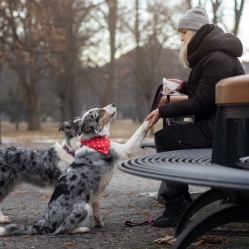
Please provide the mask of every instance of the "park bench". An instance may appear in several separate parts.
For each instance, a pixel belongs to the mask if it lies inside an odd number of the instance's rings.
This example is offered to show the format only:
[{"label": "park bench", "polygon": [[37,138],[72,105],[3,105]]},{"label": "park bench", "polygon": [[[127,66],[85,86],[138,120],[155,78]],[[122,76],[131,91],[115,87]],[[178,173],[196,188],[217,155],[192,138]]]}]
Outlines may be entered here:
[{"label": "park bench", "polygon": [[[119,168],[125,172],[145,177],[162,180],[179,184],[189,184],[212,187],[211,189],[200,195],[189,207],[183,215],[176,229],[177,240],[173,248],[185,248],[199,236],[207,232],[224,224],[241,221],[249,219],[249,136],[248,120],[249,118],[249,75],[228,78],[220,81],[216,86],[216,95],[217,113],[213,147],[212,149],[182,150],[159,153],[132,158],[121,163]],[[186,224],[194,214],[203,207],[217,200],[223,199],[229,199],[229,201],[212,209],[207,211],[188,225]]]}]

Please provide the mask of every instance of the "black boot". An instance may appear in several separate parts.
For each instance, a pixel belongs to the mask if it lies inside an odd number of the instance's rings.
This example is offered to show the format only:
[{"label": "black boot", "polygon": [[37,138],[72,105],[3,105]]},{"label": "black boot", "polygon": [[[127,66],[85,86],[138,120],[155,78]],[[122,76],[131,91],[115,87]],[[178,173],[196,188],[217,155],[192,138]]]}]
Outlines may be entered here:
[{"label": "black boot", "polygon": [[186,201],[190,204],[194,201],[193,200],[189,192],[188,191],[184,193],[184,197]]},{"label": "black boot", "polygon": [[165,191],[162,195],[166,200],[166,207],[162,215],[157,218],[153,221],[152,226],[161,227],[166,227],[175,226],[178,222],[182,215],[189,205],[189,203],[185,198],[186,191],[186,187],[171,185],[167,184],[167,191]]},{"label": "black boot", "polygon": [[[167,207],[167,210],[164,211],[162,215],[158,217],[153,221],[152,226],[159,227],[169,227],[176,226],[178,223],[181,217],[190,204],[184,199],[182,202],[181,206],[176,210],[175,207]],[[170,211],[170,214],[167,213],[167,211]]]}]

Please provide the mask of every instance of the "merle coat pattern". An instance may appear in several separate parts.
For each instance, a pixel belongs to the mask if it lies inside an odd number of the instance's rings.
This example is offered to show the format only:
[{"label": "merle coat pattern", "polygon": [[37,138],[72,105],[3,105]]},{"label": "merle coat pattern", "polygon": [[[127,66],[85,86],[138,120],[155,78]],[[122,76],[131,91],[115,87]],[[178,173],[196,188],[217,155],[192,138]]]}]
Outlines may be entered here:
[{"label": "merle coat pattern", "polygon": [[[95,227],[99,227],[103,226],[99,211],[99,206],[98,197],[105,188],[109,182],[113,173],[114,168],[120,159],[126,159],[130,156],[133,149],[138,147],[146,134],[149,122],[145,121],[125,144],[121,144],[111,141],[109,152],[106,154],[99,152],[84,145],[76,153],[75,160],[61,176],[50,200],[43,220],[40,220],[35,226],[29,226],[13,224],[4,227],[0,227],[0,236],[5,236],[27,234],[53,234],[80,233],[89,232],[89,216],[93,215]],[[113,103],[103,108],[94,108],[85,113],[82,118],[81,129],[81,139],[85,140],[97,136],[101,136],[105,137],[109,135],[109,129],[111,120],[116,116],[116,108]]]},{"label": "merle coat pattern", "polygon": [[[28,148],[16,147],[12,146],[6,147],[0,149],[0,201],[1,201],[20,184],[25,183],[31,184],[40,187],[54,187],[58,181],[59,177],[64,169],[68,167],[74,160],[74,152],[80,148],[79,127],[80,118],[78,118],[73,121],[66,121],[59,127],[59,131],[63,131],[65,136],[65,137],[61,145],[57,141],[54,146],[49,149],[43,150],[36,150]],[[0,208],[0,223],[9,223],[9,218],[3,215]]]}]

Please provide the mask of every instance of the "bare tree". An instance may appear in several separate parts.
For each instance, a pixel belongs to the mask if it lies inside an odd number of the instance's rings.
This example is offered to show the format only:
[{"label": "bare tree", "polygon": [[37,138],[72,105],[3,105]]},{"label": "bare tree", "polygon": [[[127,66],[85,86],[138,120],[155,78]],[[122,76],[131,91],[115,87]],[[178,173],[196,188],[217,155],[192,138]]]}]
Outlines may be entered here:
[{"label": "bare tree", "polygon": [[235,18],[234,27],[232,33],[233,31],[234,35],[237,35],[238,34],[239,26],[244,6],[244,0],[241,0],[240,3],[240,5],[237,0],[234,0],[234,8]]},{"label": "bare tree", "polygon": [[[210,0],[210,3],[212,7],[213,16],[213,20],[212,22],[216,25],[218,25],[220,23],[225,26],[228,31],[229,29],[226,24],[226,23],[223,22],[224,14],[224,10],[228,7],[224,6],[224,2],[221,0]],[[233,3],[234,9],[234,23],[233,27],[231,31],[234,35],[237,35],[239,30],[239,26],[241,18],[243,11],[245,1],[243,0],[234,0],[234,5]],[[188,10],[189,9],[193,7],[193,3],[192,0],[185,0],[184,2],[186,5]],[[206,7],[208,2],[208,0],[199,0],[199,5]]]},{"label": "bare tree", "polygon": [[51,55],[48,63],[47,74],[52,80],[52,87],[54,91],[58,96],[60,100],[60,117],[61,121],[74,118],[77,114],[75,108],[75,92],[76,88],[75,83],[75,78],[81,66],[79,54],[80,55],[81,51],[89,37],[89,33],[86,28],[82,29],[82,23],[86,22],[86,19],[92,7],[87,5],[85,1],[70,0],[62,1],[52,0],[47,3],[47,15],[50,21],[49,28],[52,35],[49,45]]},{"label": "bare tree", "polygon": [[127,19],[125,15],[122,16],[122,22],[131,33],[136,45],[134,56],[130,58],[135,79],[134,80],[135,99],[136,103],[135,108],[136,109],[135,114],[139,121],[143,120],[146,114],[148,114],[154,95],[156,89],[161,82],[164,75],[161,66],[158,64],[162,63],[162,55],[166,45],[166,42],[169,42],[169,38],[177,33],[173,30],[174,23],[171,19],[169,8],[166,4],[156,0],[150,1],[146,9],[147,13],[146,19],[139,15],[143,10],[141,2],[137,0],[135,2],[135,13],[132,12],[135,18],[131,18],[128,14]]},{"label": "bare tree", "polygon": [[[222,23],[229,31],[229,29],[225,23],[223,21],[224,16],[224,12],[223,10],[227,7],[223,6],[221,6],[225,3],[221,0],[210,0],[211,2],[212,7],[213,11],[213,23],[217,25],[220,23]],[[240,21],[244,6],[244,0],[238,1],[239,0],[234,0],[234,23],[233,27],[231,31],[234,35],[237,35],[238,33]]]},{"label": "bare tree", "polygon": [[115,74],[115,64],[116,44],[116,35],[118,16],[118,1],[116,0],[105,0],[105,2],[108,8],[108,12],[106,14],[103,10],[102,12],[107,23],[109,35],[110,58],[110,62],[108,64],[108,71],[106,75],[106,83],[104,88],[103,91],[101,103],[101,106],[108,104],[112,101],[112,97],[111,97],[114,90]]},{"label": "bare tree", "polygon": [[19,76],[22,99],[26,112],[28,124],[28,130],[35,130],[40,129],[39,95],[37,90],[38,74],[39,69],[37,63],[39,60],[39,51],[42,47],[38,45],[37,40],[39,40],[41,35],[41,31],[34,28],[34,24],[38,24],[42,26],[42,19],[40,14],[38,15],[40,9],[36,2],[31,0],[26,2],[15,0],[2,1],[0,8],[0,12],[3,19],[3,24],[1,28],[3,35],[0,39],[5,46],[7,51],[7,59],[12,67]]},{"label": "bare tree", "polygon": [[[2,116],[1,118],[2,114],[2,103],[1,103],[2,101],[0,100],[0,146],[2,143],[2,118],[1,120]],[[2,70],[4,59],[4,57],[2,53],[0,53],[0,86],[1,88],[2,74]]]},{"label": "bare tree", "polygon": [[213,22],[216,26],[217,25],[219,17],[219,13],[218,12],[221,6],[222,2],[222,0],[218,1],[220,0],[210,0],[212,5],[213,13]]},{"label": "bare tree", "polygon": [[93,33],[90,27],[90,17],[89,12],[93,9],[94,5],[82,0],[67,0],[63,1],[51,0],[45,0],[41,1],[35,0],[26,1],[16,0],[9,0],[2,4],[0,10],[4,18],[4,24],[2,27],[5,36],[1,37],[3,42],[8,49],[8,60],[13,69],[17,72],[21,86],[21,91],[26,112],[29,130],[40,129],[40,116],[38,87],[41,80],[45,77],[51,80],[52,89],[58,94],[60,101],[60,107],[61,120],[66,120],[76,116],[75,103],[75,78],[82,68],[81,59],[82,50],[89,44],[89,38]]}]

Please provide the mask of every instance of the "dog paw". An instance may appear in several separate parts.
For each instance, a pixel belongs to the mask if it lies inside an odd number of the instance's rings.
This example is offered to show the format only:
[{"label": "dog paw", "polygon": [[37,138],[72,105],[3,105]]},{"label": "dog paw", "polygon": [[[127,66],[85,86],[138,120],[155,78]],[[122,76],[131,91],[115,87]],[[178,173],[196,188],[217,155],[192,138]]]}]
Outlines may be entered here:
[{"label": "dog paw", "polygon": [[143,127],[146,131],[148,129],[150,122],[151,121],[144,121],[143,123]]},{"label": "dog paw", "polygon": [[8,216],[4,216],[0,217],[0,223],[5,224],[11,223],[10,222],[10,220]]},{"label": "dog paw", "polygon": [[102,220],[101,220],[97,222],[95,222],[95,228],[99,228],[104,226],[104,224]]},{"label": "dog paw", "polygon": [[79,227],[74,229],[69,233],[71,234],[86,233],[90,232],[90,229],[87,227]]},{"label": "dog paw", "polygon": [[145,132],[146,130],[147,132],[150,122],[151,121],[144,121],[142,125],[142,126]]},{"label": "dog paw", "polygon": [[82,227],[78,228],[79,230],[78,229],[79,233],[89,233],[90,231],[91,230],[87,227]]}]

